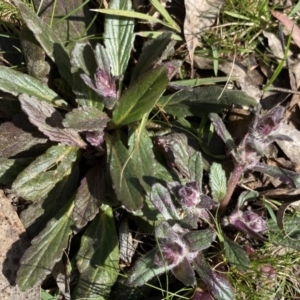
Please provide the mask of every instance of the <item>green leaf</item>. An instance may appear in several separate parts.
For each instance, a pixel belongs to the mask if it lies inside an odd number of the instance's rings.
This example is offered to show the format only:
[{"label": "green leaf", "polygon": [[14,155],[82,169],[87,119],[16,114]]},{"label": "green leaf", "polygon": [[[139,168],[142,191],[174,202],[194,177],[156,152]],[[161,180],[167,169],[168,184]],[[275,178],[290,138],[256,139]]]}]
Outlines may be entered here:
[{"label": "green leaf", "polygon": [[151,23],[157,23],[177,31],[180,32],[180,30],[176,28],[173,28],[173,25],[170,25],[170,24],[159,19],[155,17],[145,14],[132,11],[128,11],[117,9],[94,9],[94,11],[100,12],[104,14],[108,14],[114,16],[121,16],[131,18],[136,18],[148,21]]},{"label": "green leaf", "polygon": [[81,245],[78,253],[76,257],[78,269],[80,273],[80,277],[74,292],[75,299],[92,299],[103,300],[108,299],[109,293],[119,274],[119,261],[118,240],[112,210],[111,208],[107,208],[104,212],[102,212],[94,219],[85,232],[81,240]]},{"label": "green leaf", "polygon": [[209,176],[209,181],[212,192],[213,199],[219,202],[225,197],[227,190],[227,182],[225,172],[222,168],[221,164],[215,163],[214,162],[211,166]]},{"label": "green leaf", "polygon": [[223,121],[216,113],[210,113],[209,116],[210,120],[211,120],[218,135],[224,142],[226,145],[226,146],[231,152],[233,156],[236,156],[237,150],[236,146],[231,135],[228,130],[227,130]]},{"label": "green leaf", "polygon": [[[14,120],[14,123],[10,122],[5,122],[0,125],[0,157],[5,158],[14,157],[18,155],[18,157],[26,157],[30,156],[34,157],[38,152],[39,150],[44,151],[47,146],[47,138],[41,133],[26,119],[19,115],[18,116],[17,120]],[[26,156],[26,152],[28,153]]]},{"label": "green leaf", "polygon": [[178,220],[180,219],[175,206],[173,203],[169,190],[159,183],[155,183],[152,188],[150,196],[151,201],[159,211],[161,213],[165,220]]},{"label": "green leaf", "polygon": [[24,158],[14,159],[0,158],[0,183],[3,184],[7,185],[12,183],[16,178],[20,172],[24,170],[34,159],[32,158]]},{"label": "green leaf", "polygon": [[[134,20],[125,17],[117,16],[105,16],[104,43],[106,50],[109,54],[111,65],[111,74],[114,76],[119,76],[123,75],[127,67],[133,45],[134,39]],[[131,1],[125,0],[111,0],[108,7],[112,10],[117,10],[130,11],[132,8]]]},{"label": "green leaf", "polygon": [[127,149],[122,143],[118,136],[111,136],[106,133],[105,139],[107,147],[107,167],[109,170],[115,192],[119,201],[125,206],[125,208],[131,211],[136,211],[141,209],[143,205],[144,192],[139,179],[142,174],[139,174],[140,166],[141,162],[129,159],[129,154]]},{"label": "green leaf", "polygon": [[221,87],[215,86],[209,87],[199,87],[192,90],[182,90],[169,96],[162,97],[157,103],[157,106],[168,113],[177,117],[197,116],[202,117],[202,113],[221,112],[225,109],[229,109],[235,104],[256,107],[257,101],[242,91],[232,90],[223,90]]},{"label": "green leaf", "polygon": [[14,70],[7,67],[0,66],[0,89],[13,95],[17,96],[22,93],[28,94],[29,95],[34,96],[43,101],[45,101],[56,107],[64,108],[68,107],[67,102],[57,95],[54,91],[50,89],[45,85],[44,85],[34,78],[30,76]]},{"label": "green leaf", "polygon": [[190,157],[188,161],[189,177],[190,182],[191,181],[195,181],[199,183],[199,186],[202,186],[203,170],[203,165],[202,156],[200,152],[196,152],[191,156]]},{"label": "green leaf", "polygon": [[47,54],[56,64],[62,77],[63,77],[70,87],[72,85],[72,77],[70,69],[69,55],[62,42],[50,27],[40,19],[30,7],[26,4],[18,0],[12,0],[12,2],[18,9],[24,21],[27,26],[34,34],[36,39],[41,45]]},{"label": "green leaf", "polygon": [[150,0],[151,3],[159,13],[160,13],[170,26],[173,29],[178,32],[182,31],[181,30],[181,28],[176,23],[173,19],[169,12],[168,11],[159,0]]},{"label": "green leaf", "polygon": [[129,151],[131,159],[135,161],[142,162],[138,166],[140,167],[139,174],[141,174],[141,183],[145,191],[149,192],[156,178],[157,162],[154,156],[153,149],[152,151],[153,146],[152,141],[148,135],[148,133],[142,125],[135,128],[131,135],[128,143],[129,145]]},{"label": "green leaf", "polygon": [[31,123],[38,127],[39,130],[49,137],[50,140],[73,146],[76,146],[80,148],[86,148],[86,143],[82,140],[80,136],[75,130],[71,129],[62,128],[62,122],[63,120],[61,114],[54,108],[49,104],[43,101],[39,101],[37,98],[31,97],[25,94],[18,96],[21,103],[22,110],[27,114],[29,119]]},{"label": "green leaf", "polygon": [[241,193],[238,199],[238,203],[237,206],[238,208],[242,208],[245,202],[252,201],[256,200],[259,195],[260,194],[256,191],[249,190],[251,191],[245,191]]},{"label": "green leaf", "polygon": [[165,32],[155,39],[150,41],[143,49],[141,54],[136,65],[132,74],[131,81],[132,82],[133,82],[151,68],[160,58],[163,53],[163,52],[167,47],[171,41],[171,33],[169,32]]},{"label": "green leaf", "polygon": [[127,124],[138,121],[143,117],[143,115],[150,112],[158,99],[164,91],[168,83],[167,74],[165,68],[162,66],[154,69],[148,72],[142,76],[131,85],[129,86],[128,90],[126,90],[117,103],[114,111],[112,120],[115,125],[118,126],[126,125]]},{"label": "green leaf", "polygon": [[104,178],[103,169],[101,169],[101,166],[98,162],[92,169],[87,172],[85,176],[82,180],[77,192],[74,202],[75,204],[73,212],[73,217],[76,228],[82,228],[90,221],[95,217],[99,210],[99,208],[102,203],[104,196]]},{"label": "green leaf", "polygon": [[184,235],[183,238],[187,243],[189,246],[189,248],[192,252],[201,251],[210,247],[212,243],[215,239],[216,235],[215,231],[210,229],[203,229],[205,230],[201,230],[193,231],[189,232]]},{"label": "green leaf", "polygon": [[44,154],[35,159],[29,166],[22,171],[14,182],[12,188],[15,193],[24,199],[34,201],[44,199],[56,184],[66,176],[69,175],[72,170],[72,166],[78,155],[78,148],[76,148],[64,145],[56,145],[58,146],[53,146]]},{"label": "green leaf", "polygon": [[63,177],[63,179],[57,183],[54,187],[48,194],[46,198],[39,201],[34,201],[29,207],[22,211],[20,218],[23,224],[30,239],[32,239],[38,235],[46,226],[49,221],[57,215],[58,208],[65,206],[74,195],[77,191],[79,179],[79,171],[78,162],[75,162],[72,166],[72,170],[70,174]]},{"label": "green leaf", "polygon": [[160,267],[155,264],[154,261],[155,256],[157,249],[153,249],[144,256],[138,259],[131,270],[130,270],[127,282],[128,285],[133,286],[140,286],[144,284],[154,277],[159,275],[167,271],[168,271],[167,266]]},{"label": "green leaf", "polygon": [[73,201],[69,201],[69,203],[60,209],[56,216],[48,223],[46,227],[37,237],[32,240],[32,246],[26,250],[26,251],[20,262],[20,267],[17,273],[17,283],[21,290],[25,290],[40,284],[51,271],[56,262],[60,260],[63,254],[63,250],[67,248],[69,237],[72,231],[71,227],[73,224],[71,217],[73,206]]},{"label": "green leaf", "polygon": [[231,265],[235,266],[240,272],[247,272],[250,263],[249,258],[247,254],[243,248],[238,244],[225,236],[224,237],[224,245],[225,255]]},{"label": "green leaf", "polygon": [[87,86],[81,77],[82,74],[85,74],[91,77],[95,74],[97,66],[96,65],[96,60],[94,57],[94,52],[90,44],[86,42],[76,42],[71,52],[71,64],[72,68],[71,70],[73,77],[73,83],[72,90],[75,94],[77,96],[76,101],[79,105],[95,107],[101,110],[104,108],[103,102],[103,97]]},{"label": "green leaf", "polygon": [[103,131],[107,124],[110,120],[106,113],[102,112],[94,107],[85,106],[74,109],[70,112],[66,114],[63,124],[66,128],[70,128],[80,132],[85,131]]}]

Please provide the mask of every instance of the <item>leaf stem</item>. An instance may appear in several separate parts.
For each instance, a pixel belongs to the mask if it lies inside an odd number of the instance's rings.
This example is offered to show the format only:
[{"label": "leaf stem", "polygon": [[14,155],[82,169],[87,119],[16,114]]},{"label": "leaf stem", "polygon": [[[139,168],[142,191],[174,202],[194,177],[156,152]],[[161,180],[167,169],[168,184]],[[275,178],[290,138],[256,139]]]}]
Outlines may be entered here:
[{"label": "leaf stem", "polygon": [[222,200],[220,204],[219,211],[220,216],[226,209],[228,205],[234,191],[238,183],[240,177],[243,173],[245,171],[246,167],[242,165],[236,165],[232,173],[228,182],[227,188],[227,192],[225,196]]}]

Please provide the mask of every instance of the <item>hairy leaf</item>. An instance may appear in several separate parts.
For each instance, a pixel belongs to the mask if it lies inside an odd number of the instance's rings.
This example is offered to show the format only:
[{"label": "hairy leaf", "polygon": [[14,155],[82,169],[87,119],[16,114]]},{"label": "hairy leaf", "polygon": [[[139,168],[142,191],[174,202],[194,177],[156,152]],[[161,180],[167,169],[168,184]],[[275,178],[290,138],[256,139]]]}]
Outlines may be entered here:
[{"label": "hairy leaf", "polygon": [[22,93],[25,93],[29,95],[34,96],[40,99],[49,103],[54,106],[64,108],[68,107],[68,103],[57,95],[54,91],[50,89],[45,85],[36,79],[28,75],[14,70],[10,68],[0,66],[0,89],[13,95],[17,96]]},{"label": "hairy leaf", "polygon": [[56,64],[62,77],[63,77],[70,87],[72,85],[72,76],[70,71],[70,67],[69,56],[67,51],[62,42],[50,27],[40,19],[32,9],[26,4],[18,0],[12,0],[11,2],[17,7],[24,21],[28,27],[33,33],[36,39],[41,45],[47,54]]},{"label": "hairy leaf", "polygon": [[200,252],[197,257],[194,261],[194,268],[208,288],[208,290],[215,300],[234,300],[235,298],[233,289],[228,279],[222,274],[212,270],[206,261],[202,253]]},{"label": "hairy leaf", "polygon": [[179,216],[177,212],[176,208],[173,203],[169,190],[163,186],[159,183],[155,183],[152,187],[150,196],[150,200],[163,216],[166,220],[179,220]]},{"label": "hairy leaf", "polygon": [[141,76],[147,71],[156,63],[157,63],[163,53],[163,52],[171,41],[171,34],[170,32],[166,32],[162,34],[157,38],[152,40],[143,48],[143,49],[138,61],[132,74],[131,81],[132,82],[134,82],[140,76]]},{"label": "hairy leaf", "polygon": [[75,289],[75,299],[104,299],[102,300],[108,299],[109,293],[119,274],[119,262],[118,239],[115,227],[112,210],[111,208],[108,208],[102,212],[94,219],[85,232],[81,240],[81,245],[76,257],[78,269],[80,273],[80,277]]},{"label": "hairy leaf", "polygon": [[199,87],[192,90],[187,90],[185,89],[171,95],[163,97],[157,102],[157,106],[168,113],[177,117],[196,116],[202,117],[202,113],[221,112],[226,108],[228,109],[232,107],[232,105],[236,104],[256,107],[257,101],[242,91],[223,89],[217,86],[211,86],[209,87]]},{"label": "hairy leaf", "polygon": [[32,240],[32,245],[25,253],[21,260],[19,269],[17,275],[17,285],[23,290],[39,285],[51,271],[56,262],[60,260],[63,254],[63,250],[67,248],[69,237],[72,231],[71,227],[73,224],[71,217],[73,207],[73,203],[71,200],[68,204],[61,208],[55,217],[48,223],[46,227],[37,237]]},{"label": "hairy leaf", "polygon": [[250,263],[249,258],[247,254],[243,248],[238,244],[225,236],[224,235],[225,240],[224,241],[224,245],[225,255],[231,265],[235,266],[240,272],[247,272]]},{"label": "hairy leaf", "polygon": [[155,104],[158,99],[164,91],[168,83],[168,80],[165,68],[162,66],[154,69],[148,72],[142,76],[131,85],[129,87],[123,94],[117,103],[114,111],[112,120],[115,125],[118,126],[124,125],[138,121],[147,113],[151,111]]},{"label": "hairy leaf", "polygon": [[73,213],[73,217],[76,228],[80,229],[86,225],[90,221],[95,217],[99,210],[101,204],[104,197],[104,177],[103,170],[98,162],[85,176],[82,180],[77,192],[74,202],[75,202]]},{"label": "hairy leaf", "polygon": [[216,236],[216,232],[210,229],[203,229],[205,230],[201,230],[193,231],[189,232],[184,235],[183,238],[187,243],[189,245],[189,249],[193,252],[200,251],[210,247]]},{"label": "hairy leaf", "polygon": [[103,131],[110,119],[109,118],[106,113],[102,112],[94,107],[85,106],[74,109],[70,112],[66,114],[63,124],[66,128],[70,128],[80,132],[83,131]]},{"label": "hairy leaf", "polygon": [[200,152],[196,152],[191,156],[190,157],[188,161],[189,177],[190,182],[191,181],[197,181],[200,187],[202,185],[203,169],[203,165],[202,156]]},{"label": "hairy leaf", "polygon": [[127,282],[128,285],[133,286],[140,286],[144,284],[154,277],[159,275],[167,271],[167,267],[164,266],[160,267],[155,264],[154,263],[154,258],[156,254],[156,249],[153,249],[148,253],[144,256],[139,258],[135,263],[132,269],[130,270]]},{"label": "hairy leaf", "polygon": [[281,168],[261,163],[257,163],[253,168],[254,171],[257,171],[268,175],[276,178],[286,184],[290,184],[294,187],[296,188],[300,188],[300,176],[298,173]]},{"label": "hairy leaf", "polygon": [[183,261],[172,269],[172,272],[176,278],[182,282],[185,286],[191,286],[195,285],[196,281],[195,273],[187,259],[188,258],[184,258]]},{"label": "hairy leaf", "polygon": [[213,163],[211,166],[209,176],[210,187],[211,187],[213,199],[219,202],[225,197],[227,190],[227,182],[225,172],[222,168],[222,165],[217,163]]},{"label": "hairy leaf", "polygon": [[[118,76],[123,75],[127,67],[128,62],[133,45],[134,37],[134,20],[129,18],[106,15],[105,20],[104,43],[106,50],[109,55],[111,63],[111,72],[113,76]],[[131,2],[126,0],[112,0],[109,4],[109,9],[130,11],[132,7]]]},{"label": "hairy leaf", "polygon": [[18,96],[21,103],[22,109],[28,116],[31,123],[38,127],[39,130],[49,137],[50,140],[73,146],[76,146],[80,148],[85,148],[86,144],[75,130],[71,129],[66,129],[62,127],[62,122],[63,120],[61,114],[57,111],[50,105],[43,101],[41,101],[34,97],[30,97],[25,94]]},{"label": "hairy leaf", "polygon": [[118,200],[124,205],[126,209],[132,211],[141,210],[143,203],[143,189],[140,183],[140,179],[139,179],[142,174],[139,174],[140,167],[139,166],[140,162],[129,158],[129,154],[127,149],[122,143],[118,136],[111,136],[107,134],[105,138],[107,145],[107,167],[109,170],[113,183],[113,187],[117,196]]},{"label": "hairy leaf", "polygon": [[[1,131],[0,140],[0,157],[5,158],[13,157],[17,156],[18,157],[35,156],[39,150],[43,151],[46,146],[47,138],[41,133],[31,124],[26,119],[22,118],[22,124],[15,124],[11,122],[5,122],[0,125],[0,133]],[[27,152],[28,154],[24,153]]]},{"label": "hairy leaf", "polygon": [[15,193],[24,199],[33,201],[37,200],[44,199],[56,184],[66,176],[68,176],[72,170],[72,166],[78,155],[78,148],[62,145],[56,145],[58,146],[53,146],[44,154],[35,159],[29,166],[22,171],[14,182],[12,188]]}]

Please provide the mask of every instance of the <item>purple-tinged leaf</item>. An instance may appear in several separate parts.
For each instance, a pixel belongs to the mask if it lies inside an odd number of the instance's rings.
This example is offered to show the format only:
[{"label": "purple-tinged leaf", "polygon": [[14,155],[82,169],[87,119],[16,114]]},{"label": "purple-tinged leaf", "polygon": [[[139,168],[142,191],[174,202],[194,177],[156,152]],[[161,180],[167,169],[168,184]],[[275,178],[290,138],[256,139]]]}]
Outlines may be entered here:
[{"label": "purple-tinged leaf", "polygon": [[104,177],[103,170],[98,162],[91,170],[87,172],[85,176],[82,180],[78,189],[74,202],[73,218],[76,228],[79,229],[83,227],[90,221],[94,218],[99,211],[100,206],[104,197]]},{"label": "purple-tinged leaf", "polygon": [[130,159],[128,150],[123,144],[121,140],[118,135],[118,132],[117,132],[112,136],[105,134],[105,138],[107,149],[107,168],[109,171],[110,175],[117,198],[125,207],[128,211],[137,211],[141,209],[143,205],[144,196],[144,192],[141,184],[140,183],[140,176],[144,175],[136,171],[140,168],[141,161]]},{"label": "purple-tinged leaf", "polygon": [[100,95],[106,98],[112,99],[116,99],[117,97],[116,77],[112,77],[106,70],[99,68],[98,68],[94,76],[94,80],[90,79],[86,74],[81,74],[81,77],[87,86],[88,86]]},{"label": "purple-tinged leaf", "polygon": [[202,280],[206,285],[208,289],[214,300],[234,300],[235,298],[233,289],[228,279],[222,274],[213,271],[206,261],[202,253],[200,252],[193,262],[193,265],[197,273],[198,273]]},{"label": "purple-tinged leaf", "polygon": [[13,192],[27,200],[35,201],[43,199],[47,197],[49,193],[56,185],[58,183],[70,174],[73,169],[73,165],[79,154],[79,149],[77,148],[60,144],[49,148],[45,153],[38,157],[26,168],[18,175],[12,186]]},{"label": "purple-tinged leaf", "polygon": [[90,132],[86,132],[85,135],[86,140],[93,146],[104,151],[103,146],[105,141],[104,138],[104,131],[94,131]]},{"label": "purple-tinged leaf", "polygon": [[71,112],[67,113],[63,122],[64,127],[72,129],[79,132],[86,131],[103,131],[107,124],[110,120],[106,113],[101,112],[101,111],[94,107],[84,106],[85,107],[80,107],[72,110]]},{"label": "purple-tinged leaf", "polygon": [[204,194],[203,193],[200,197],[200,200],[201,198],[199,205],[198,203],[198,208],[211,210],[214,207],[218,206],[218,203],[212,199],[208,196]]},{"label": "purple-tinged leaf", "polygon": [[73,205],[73,201],[69,201],[69,203],[61,208],[53,219],[49,221],[44,230],[36,237],[32,241],[32,246],[26,250],[26,251],[20,262],[20,267],[17,274],[17,285],[23,290],[39,285],[51,271],[56,262],[60,260],[63,252],[67,247],[69,240],[69,236],[72,232],[71,228],[73,224],[71,216]]},{"label": "purple-tinged leaf", "polygon": [[95,107],[102,111],[103,107],[103,96],[101,96],[92,89],[88,87],[82,79],[80,75],[83,71],[87,75],[91,76],[91,74],[94,74],[96,70],[96,61],[94,58],[94,52],[92,46],[86,41],[81,42],[76,42],[73,48],[70,53],[71,59],[70,59],[73,81],[72,90],[76,96],[76,101],[79,106],[86,106]]},{"label": "purple-tinged leaf", "polygon": [[183,240],[186,242],[189,247],[190,251],[195,252],[201,251],[210,247],[216,236],[216,232],[213,230],[209,229],[205,229],[203,230],[191,231],[187,233],[183,236]]},{"label": "purple-tinged leaf", "polygon": [[228,219],[229,223],[239,230],[256,238],[263,240],[265,240],[265,238],[261,235],[266,232],[267,228],[266,222],[263,218],[263,217],[259,215],[252,211],[246,211],[244,212],[240,210],[237,210],[228,217]]},{"label": "purple-tinged leaf", "polygon": [[284,111],[286,110],[281,106],[277,106],[279,107],[275,107],[269,111],[263,116],[259,117],[256,117],[252,126],[252,133],[259,136],[263,137],[263,138],[267,136],[273,131],[274,131],[278,128],[280,124],[283,119]]},{"label": "purple-tinged leaf", "polygon": [[262,163],[257,163],[252,169],[261,173],[263,173],[276,178],[280,180],[282,182],[286,184],[290,184],[294,187],[296,188],[300,188],[300,174],[297,173],[286,169],[273,166]]},{"label": "purple-tinged leaf", "polygon": [[130,270],[127,282],[128,285],[133,286],[140,286],[144,284],[154,277],[158,276],[171,269],[167,266],[164,266],[160,267],[154,263],[154,259],[157,253],[157,249],[153,249],[148,253],[144,256],[139,258],[135,263],[132,269]]},{"label": "purple-tinged leaf", "polygon": [[250,263],[249,258],[247,254],[243,248],[238,244],[225,236],[224,237],[224,245],[225,255],[231,265],[236,267],[240,272],[247,272]]},{"label": "purple-tinged leaf", "polygon": [[181,263],[180,263],[172,269],[172,272],[176,278],[182,282],[185,286],[192,286],[196,284],[196,278],[193,270],[187,258],[184,258]]},{"label": "purple-tinged leaf", "polygon": [[198,205],[201,200],[200,197],[201,193],[201,189],[199,184],[195,181],[193,182],[187,182],[185,186],[181,186],[178,190],[178,195],[179,201],[183,208],[192,208]]},{"label": "purple-tinged leaf", "polygon": [[108,299],[112,287],[116,281],[119,274],[119,262],[118,239],[112,210],[109,206],[105,211],[101,211],[90,224],[82,236],[80,248],[76,256],[76,262],[80,275],[80,276],[74,291],[77,299]]},{"label": "purple-tinged leaf", "polygon": [[211,295],[207,292],[202,291],[200,292],[201,291],[196,291],[191,300],[214,300]]},{"label": "purple-tinged leaf", "polygon": [[159,183],[155,183],[152,188],[150,196],[150,200],[163,216],[166,220],[179,220],[179,216],[177,212],[176,208],[173,203],[169,190]]},{"label": "purple-tinged leaf", "polygon": [[39,130],[49,137],[50,140],[54,141],[68,145],[75,146],[81,148],[86,148],[86,144],[75,130],[71,129],[67,129],[63,128],[62,123],[63,120],[61,114],[50,105],[44,101],[41,101],[34,97],[31,97],[25,94],[18,96],[21,103],[22,110],[27,114],[29,119],[31,123],[38,127]]},{"label": "purple-tinged leaf", "polygon": [[11,122],[7,122],[0,124],[0,131],[1,132],[0,139],[0,157],[5,158],[13,157],[22,155],[21,157],[28,156],[23,153],[29,149],[29,156],[36,156],[37,153],[34,150],[34,148],[41,148],[42,151],[47,141],[47,138],[25,119],[22,118],[23,124],[22,129],[18,126]]},{"label": "purple-tinged leaf", "polygon": [[235,156],[237,149],[232,137],[226,128],[223,121],[222,120],[218,115],[214,113],[210,113],[209,116],[209,118],[213,124],[216,131],[218,135],[224,142],[229,150],[230,150],[232,155]]},{"label": "purple-tinged leaf", "polygon": [[185,250],[182,244],[178,240],[173,241],[168,239],[166,241],[162,243],[156,253],[156,254],[154,258],[154,262],[157,266],[162,267],[166,265],[168,269],[170,269],[180,264],[184,258]]},{"label": "purple-tinged leaf", "polygon": [[[183,177],[189,178],[190,175],[189,170],[189,165],[188,167],[190,157],[196,152],[191,146],[188,145],[187,135],[178,133],[174,133],[165,136],[157,137],[156,144],[166,157],[169,166],[176,169]],[[204,165],[204,159],[203,162]]]}]

